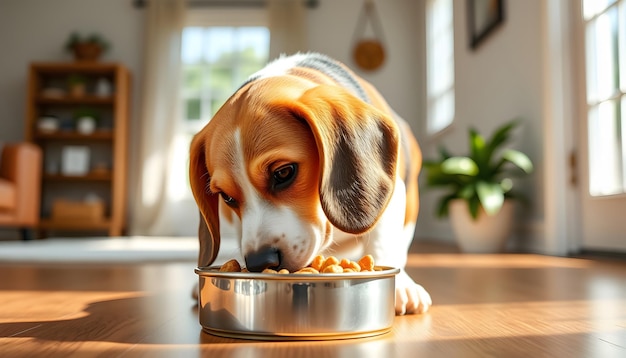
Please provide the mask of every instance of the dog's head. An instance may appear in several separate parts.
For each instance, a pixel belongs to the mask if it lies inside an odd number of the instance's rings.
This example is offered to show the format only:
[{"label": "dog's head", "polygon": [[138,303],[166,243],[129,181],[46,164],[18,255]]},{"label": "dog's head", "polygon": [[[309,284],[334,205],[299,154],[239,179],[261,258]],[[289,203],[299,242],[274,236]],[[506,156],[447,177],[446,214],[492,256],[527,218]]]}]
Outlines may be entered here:
[{"label": "dog's head", "polygon": [[208,124],[193,139],[190,150],[190,180],[193,193],[201,213],[199,266],[209,265],[215,260],[220,244],[219,201],[240,218],[240,245],[249,270],[256,271],[273,266],[295,270],[304,266],[331,241],[333,226],[348,233],[361,234],[372,228],[386,207],[394,188],[399,136],[395,122],[385,114],[338,86],[316,85],[293,76],[281,76],[257,80],[243,87],[229,99]]}]

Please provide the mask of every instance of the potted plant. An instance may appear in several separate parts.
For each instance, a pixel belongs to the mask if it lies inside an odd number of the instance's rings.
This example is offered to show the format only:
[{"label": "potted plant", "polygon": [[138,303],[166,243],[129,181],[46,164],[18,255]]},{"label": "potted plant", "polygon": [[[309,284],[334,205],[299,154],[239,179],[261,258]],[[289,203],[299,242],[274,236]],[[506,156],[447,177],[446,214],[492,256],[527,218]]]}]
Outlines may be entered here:
[{"label": "potted plant", "polygon": [[75,60],[80,61],[88,61],[92,62],[98,60],[102,54],[108,50],[110,46],[108,42],[100,34],[92,34],[88,36],[82,36],[76,32],[70,33],[70,35],[65,45],[66,50],[74,55]]},{"label": "potted plant", "polygon": [[85,95],[86,91],[86,79],[84,75],[74,73],[69,75],[67,79],[69,90],[70,95],[74,97],[81,97]]},{"label": "potted plant", "polygon": [[459,245],[464,252],[495,252],[503,250],[511,231],[514,212],[513,199],[524,199],[513,190],[513,177],[528,174],[533,171],[533,165],[528,156],[520,151],[503,147],[509,141],[512,130],[518,125],[518,121],[513,120],[496,129],[490,138],[486,139],[473,128],[469,129],[469,154],[465,156],[453,156],[444,147],[440,148],[440,158],[436,160],[424,160],[424,166],[426,173],[426,186],[432,188],[442,188],[447,192],[440,198],[437,210],[438,217],[449,216]]}]

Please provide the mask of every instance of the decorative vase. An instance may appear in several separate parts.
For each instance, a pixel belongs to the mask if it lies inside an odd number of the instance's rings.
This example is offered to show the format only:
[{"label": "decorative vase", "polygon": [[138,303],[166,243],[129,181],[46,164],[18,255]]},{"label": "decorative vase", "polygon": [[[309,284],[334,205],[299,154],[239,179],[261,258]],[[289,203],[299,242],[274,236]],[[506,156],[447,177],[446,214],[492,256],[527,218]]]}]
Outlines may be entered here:
[{"label": "decorative vase", "polygon": [[39,118],[37,124],[38,131],[50,133],[55,132],[59,129],[59,119],[55,116],[43,116]]},{"label": "decorative vase", "polygon": [[506,199],[499,213],[489,217],[481,206],[476,220],[474,220],[471,215],[466,201],[458,199],[450,202],[449,212],[452,225],[456,238],[462,252],[471,253],[494,253],[503,252],[506,246],[507,241],[511,233],[514,214],[514,202]]},{"label": "decorative vase", "polygon": [[96,128],[96,121],[93,117],[85,116],[84,117],[78,118],[77,121],[77,131],[82,134],[90,134],[94,132]]},{"label": "decorative vase", "polygon": [[102,97],[106,97],[111,96],[112,92],[112,87],[111,83],[108,79],[104,78],[100,78],[96,83],[95,92],[96,95]]}]

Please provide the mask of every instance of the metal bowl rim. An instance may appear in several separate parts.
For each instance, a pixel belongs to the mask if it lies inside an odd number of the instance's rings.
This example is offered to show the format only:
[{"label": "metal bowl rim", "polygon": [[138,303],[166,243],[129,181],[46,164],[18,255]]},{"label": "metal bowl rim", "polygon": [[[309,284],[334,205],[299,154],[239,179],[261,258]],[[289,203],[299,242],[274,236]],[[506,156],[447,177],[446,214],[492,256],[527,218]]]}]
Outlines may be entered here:
[{"label": "metal bowl rim", "polygon": [[376,271],[371,271],[348,273],[331,273],[309,274],[301,274],[291,273],[287,274],[269,273],[241,272],[218,272],[220,266],[205,266],[198,267],[194,270],[196,274],[203,277],[241,279],[251,279],[271,281],[290,281],[333,280],[356,279],[369,279],[373,278],[378,279],[388,277],[392,277],[398,274],[401,269],[387,266],[376,266]]}]

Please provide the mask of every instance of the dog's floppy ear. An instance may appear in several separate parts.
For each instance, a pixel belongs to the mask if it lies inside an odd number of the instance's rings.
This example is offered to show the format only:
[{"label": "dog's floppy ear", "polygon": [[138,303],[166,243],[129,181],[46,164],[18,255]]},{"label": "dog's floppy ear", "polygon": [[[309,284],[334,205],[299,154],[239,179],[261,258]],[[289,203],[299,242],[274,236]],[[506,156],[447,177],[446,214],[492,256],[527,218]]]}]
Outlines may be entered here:
[{"label": "dog's floppy ear", "polygon": [[399,133],[395,122],[381,111],[357,98],[344,89],[339,87],[322,85],[306,91],[291,107],[293,115],[306,121],[314,134],[320,157],[321,174],[319,188],[322,208],[333,225],[343,231],[354,234],[361,234],[372,228],[388,204],[394,189],[399,142]]},{"label": "dog's floppy ear", "polygon": [[204,137],[203,139],[200,133],[192,142],[190,149],[190,156],[189,173],[191,188],[196,202],[200,211],[200,220],[198,232],[200,248],[199,252],[198,263],[198,267],[208,266],[215,261],[220,245],[220,231],[218,207],[218,195],[211,193],[208,186],[210,178],[207,168]]}]

